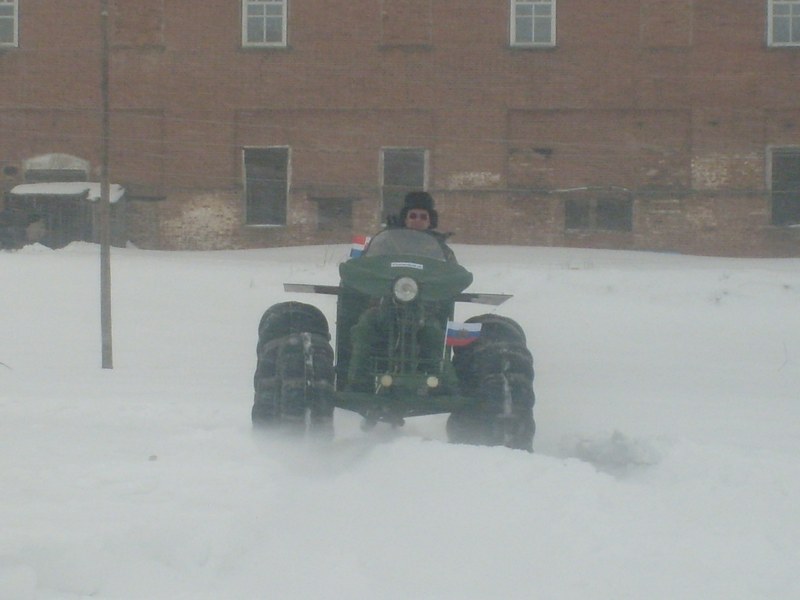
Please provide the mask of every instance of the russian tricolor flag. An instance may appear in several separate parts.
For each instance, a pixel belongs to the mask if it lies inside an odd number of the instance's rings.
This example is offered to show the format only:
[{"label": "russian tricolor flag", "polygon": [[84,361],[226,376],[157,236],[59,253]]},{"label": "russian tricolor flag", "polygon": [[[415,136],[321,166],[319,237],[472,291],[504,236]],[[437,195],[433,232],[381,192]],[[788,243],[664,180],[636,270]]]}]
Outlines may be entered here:
[{"label": "russian tricolor flag", "polygon": [[446,341],[446,345],[453,347],[465,346],[475,341],[480,335],[482,323],[463,323],[448,321],[447,324]]},{"label": "russian tricolor flag", "polygon": [[349,258],[355,258],[361,256],[365,249],[371,238],[369,236],[360,235],[352,237],[352,244]]}]

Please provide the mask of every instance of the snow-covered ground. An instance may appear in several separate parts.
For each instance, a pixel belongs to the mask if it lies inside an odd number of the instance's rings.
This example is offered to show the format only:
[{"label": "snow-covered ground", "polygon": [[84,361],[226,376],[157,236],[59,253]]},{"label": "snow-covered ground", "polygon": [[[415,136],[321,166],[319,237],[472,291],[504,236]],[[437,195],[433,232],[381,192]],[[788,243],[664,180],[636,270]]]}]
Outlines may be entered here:
[{"label": "snow-covered ground", "polygon": [[[335,443],[323,448],[259,437],[250,428],[256,326],[264,308],[287,298],[314,302],[333,321],[334,298],[283,294],[282,282],[337,284],[337,266],[347,253],[346,246],[199,253],[112,250],[114,370],[100,369],[99,250],[91,244],[74,244],[57,252],[36,246],[0,256],[0,599],[386,599],[729,600],[800,599],[800,260],[728,259],[611,251],[455,246],[459,260],[475,273],[474,291],[514,293],[515,297],[498,310],[523,324],[536,360],[536,453],[446,444],[443,416],[410,420],[404,429],[361,433],[357,416],[337,410]],[[485,311],[481,306],[463,306],[458,318]]]}]

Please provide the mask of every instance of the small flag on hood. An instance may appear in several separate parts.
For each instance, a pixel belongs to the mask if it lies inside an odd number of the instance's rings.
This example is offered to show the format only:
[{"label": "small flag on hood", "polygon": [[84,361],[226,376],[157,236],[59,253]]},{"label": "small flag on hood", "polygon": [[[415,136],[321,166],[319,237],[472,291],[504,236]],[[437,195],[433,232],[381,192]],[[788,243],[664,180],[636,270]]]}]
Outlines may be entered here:
[{"label": "small flag on hood", "polygon": [[467,345],[475,341],[480,335],[482,323],[464,323],[449,321],[447,323],[446,344],[449,346],[458,347]]},{"label": "small flag on hood", "polygon": [[349,258],[355,258],[361,256],[365,249],[371,238],[369,236],[360,235],[352,237],[352,244]]}]

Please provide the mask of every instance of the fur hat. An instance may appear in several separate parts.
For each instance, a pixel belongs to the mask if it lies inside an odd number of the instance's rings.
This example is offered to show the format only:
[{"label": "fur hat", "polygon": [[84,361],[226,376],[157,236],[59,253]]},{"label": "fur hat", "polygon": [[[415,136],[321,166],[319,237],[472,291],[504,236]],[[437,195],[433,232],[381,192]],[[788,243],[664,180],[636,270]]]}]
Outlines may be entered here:
[{"label": "fur hat", "polygon": [[408,212],[413,209],[422,209],[427,211],[429,215],[429,229],[435,229],[438,225],[438,214],[434,207],[434,201],[432,197],[428,192],[422,191],[414,191],[408,193],[404,199],[404,205],[400,213],[400,223],[404,224]]}]

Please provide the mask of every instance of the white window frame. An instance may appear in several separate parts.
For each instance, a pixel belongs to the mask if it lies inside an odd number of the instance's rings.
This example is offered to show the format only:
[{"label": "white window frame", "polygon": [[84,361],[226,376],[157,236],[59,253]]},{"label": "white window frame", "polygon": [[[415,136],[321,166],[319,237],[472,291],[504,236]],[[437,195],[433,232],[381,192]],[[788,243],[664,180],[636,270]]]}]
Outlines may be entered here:
[{"label": "white window frame", "polygon": [[[556,0],[511,0],[510,11],[510,44],[514,47],[554,47],[556,43]],[[549,21],[549,40],[536,40],[537,23]],[[518,21],[529,21],[530,39],[518,39],[521,34],[518,30]]]},{"label": "white window frame", "polygon": [[18,47],[18,36],[19,14],[18,0],[0,0],[0,8],[2,8],[2,14],[0,14],[0,21],[4,22],[12,21],[12,40],[0,39],[0,47]]},{"label": "white window frame", "polygon": [[[768,45],[778,47],[793,47],[800,46],[800,0],[768,0]],[[775,40],[776,31],[775,23],[779,20],[788,22],[789,29],[788,33],[789,39]]]},{"label": "white window frame", "polygon": [[[282,47],[287,47],[287,32],[288,0],[242,0],[242,46],[259,48]],[[266,40],[266,22],[280,19],[280,39]],[[260,21],[262,26],[262,39],[248,39],[248,25],[251,20],[256,22]]]}]

